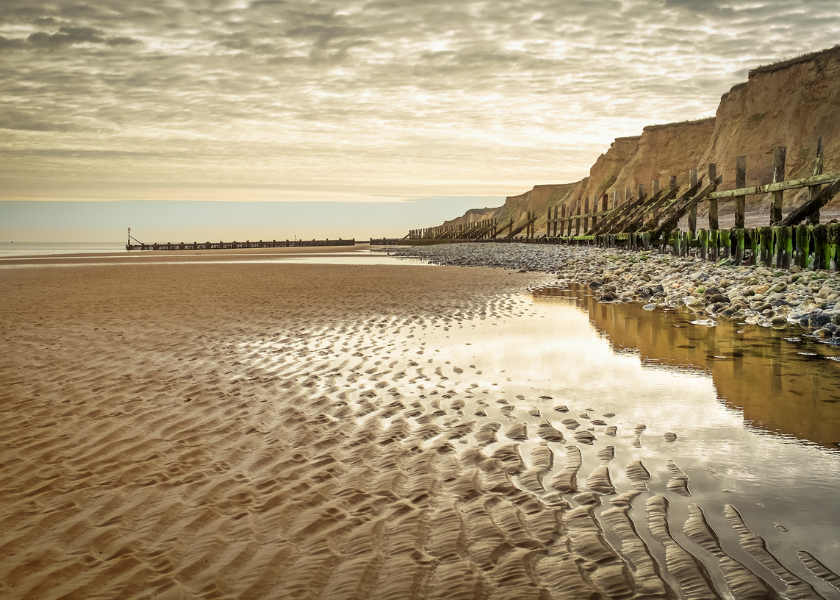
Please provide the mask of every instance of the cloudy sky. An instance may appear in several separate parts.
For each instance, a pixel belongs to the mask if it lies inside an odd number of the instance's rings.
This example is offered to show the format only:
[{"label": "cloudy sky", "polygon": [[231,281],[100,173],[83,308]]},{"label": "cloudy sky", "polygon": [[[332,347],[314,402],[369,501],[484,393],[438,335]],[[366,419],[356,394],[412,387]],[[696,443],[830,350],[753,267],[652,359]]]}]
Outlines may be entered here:
[{"label": "cloudy sky", "polygon": [[430,0],[314,1],[288,0],[97,0],[2,0],[0,11],[0,200],[178,200],[369,202],[416,202],[422,199],[463,196],[496,199],[525,191],[535,184],[577,181],[616,136],[638,134],[644,125],[713,115],[720,96],[755,66],[830,46],[840,40],[840,11],[835,0],[754,0],[746,3],[717,0],[484,1]]}]

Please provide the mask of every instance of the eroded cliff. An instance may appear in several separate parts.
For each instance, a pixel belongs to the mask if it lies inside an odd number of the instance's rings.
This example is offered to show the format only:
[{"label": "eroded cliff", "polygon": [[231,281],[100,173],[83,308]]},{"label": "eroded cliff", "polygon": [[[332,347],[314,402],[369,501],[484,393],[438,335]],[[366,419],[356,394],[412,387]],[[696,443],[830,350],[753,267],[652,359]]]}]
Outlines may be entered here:
[{"label": "eroded cliff", "polygon": [[[786,176],[790,178],[811,175],[819,136],[824,138],[824,173],[840,170],[840,45],[830,49],[755,69],[749,73],[748,81],[737,85],[722,96],[715,116],[699,120],[647,126],[640,136],[617,138],[606,152],[598,157],[585,178],[571,184],[539,185],[524,194],[507,197],[503,206],[491,209],[475,209],[445,224],[462,224],[496,217],[502,225],[512,217],[516,223],[523,221],[528,210],[537,212],[537,231],[545,232],[546,213],[549,207],[566,205],[569,212],[606,192],[612,204],[613,191],[617,190],[623,199],[625,187],[634,191],[643,183],[649,193],[652,180],[657,179],[666,188],[671,175],[676,175],[679,185],[685,186],[691,168],[705,174],[708,163],[717,163],[717,173],[723,176],[722,190],[735,188],[735,164],[738,156],[747,156],[746,186],[772,182],[773,152],[776,146],[787,146]],[[785,192],[785,205],[788,209],[805,201],[806,190]],[[761,209],[769,203],[769,196],[748,196],[747,209]],[[733,211],[732,202],[721,202],[721,216]]]}]

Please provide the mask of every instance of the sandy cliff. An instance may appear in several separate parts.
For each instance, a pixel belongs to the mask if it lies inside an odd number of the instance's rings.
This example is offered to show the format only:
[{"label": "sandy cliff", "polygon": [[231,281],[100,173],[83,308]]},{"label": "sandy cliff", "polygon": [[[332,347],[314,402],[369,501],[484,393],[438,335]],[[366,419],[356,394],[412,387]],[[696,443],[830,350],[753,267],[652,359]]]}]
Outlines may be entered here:
[{"label": "sandy cliff", "polygon": [[[786,171],[788,177],[811,176],[818,138],[824,137],[824,172],[840,170],[840,46],[831,49],[751,71],[747,82],[735,86],[721,98],[711,139],[699,159],[698,167],[703,168],[710,162],[715,162],[724,179],[721,189],[733,189],[735,185],[735,166],[737,155],[747,156],[747,186],[758,185],[772,181],[774,147],[787,146]],[[785,193],[785,203],[790,204],[798,194],[800,202],[803,192],[792,191]],[[762,198],[752,197],[752,203],[760,202]]]},{"label": "sandy cliff", "polygon": [[[606,152],[598,157],[585,178],[572,184],[540,185],[523,194],[508,197],[502,207],[472,211],[446,224],[460,224],[488,218],[521,222],[526,212],[532,210],[538,214],[537,230],[544,233],[547,207],[567,205],[572,211],[586,198],[608,193],[611,201],[614,190],[637,189],[638,184],[644,184],[649,193],[652,180],[659,179],[661,187],[667,187],[670,175],[676,175],[679,184],[685,186],[690,168],[705,173],[710,162],[716,163],[718,174],[723,176],[722,190],[735,188],[735,164],[738,156],[747,156],[747,186],[772,182],[773,152],[776,146],[787,146],[787,178],[809,176],[812,172],[818,137],[824,137],[824,173],[840,170],[840,46],[755,69],[749,73],[748,81],[737,85],[723,95],[715,116],[699,120],[647,126],[640,136],[617,138]],[[785,192],[785,205],[789,207],[804,202],[806,191]],[[768,205],[770,195],[748,197],[748,209]],[[721,202],[721,216],[733,210],[732,202]]]}]

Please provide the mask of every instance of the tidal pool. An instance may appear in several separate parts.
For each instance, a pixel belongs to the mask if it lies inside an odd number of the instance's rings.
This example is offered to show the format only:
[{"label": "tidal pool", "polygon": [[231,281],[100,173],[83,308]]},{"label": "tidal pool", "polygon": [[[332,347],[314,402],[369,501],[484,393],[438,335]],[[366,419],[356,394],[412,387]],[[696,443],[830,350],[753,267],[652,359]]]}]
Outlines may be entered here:
[{"label": "tidal pool", "polygon": [[[683,559],[701,561],[721,597],[732,597],[721,565],[734,558],[780,593],[795,597],[840,598],[840,591],[812,574],[804,563],[814,557],[834,573],[840,571],[840,454],[840,370],[838,350],[805,337],[802,332],[776,331],[721,321],[716,327],[690,324],[695,316],[674,311],[646,311],[637,304],[600,304],[582,289],[564,290],[546,288],[522,299],[510,316],[438,325],[418,333],[426,351],[459,371],[443,372],[449,397],[467,393],[464,421],[478,410],[478,430],[484,421],[500,422],[499,441],[484,448],[486,455],[511,441],[504,432],[520,435],[518,424],[528,427],[519,450],[530,468],[529,455],[545,441],[536,435],[541,421],[547,421],[580,450],[577,490],[598,489],[605,471],[617,494],[604,496],[596,511],[608,542],[632,564],[631,546],[623,547],[619,532],[610,523],[611,500],[626,492],[638,493],[629,512],[637,532],[659,564],[664,578],[680,590],[673,556],[681,553],[658,540],[645,513],[647,499],[661,494],[671,503],[666,518],[674,541],[688,553]],[[553,444],[554,466],[541,477],[544,497],[557,492],[552,484],[569,464],[563,444]],[[640,461],[651,477],[646,481],[634,480],[631,466]],[[701,513],[709,525],[691,538],[684,532],[701,521]],[[594,436],[591,445],[575,438],[583,430]],[[718,538],[720,552],[702,542]],[[756,534],[765,540],[766,550],[756,548]],[[535,484],[523,485],[521,473],[516,483],[534,493]],[[461,440],[469,446],[476,442],[472,437]],[[575,506],[572,492],[563,496]],[[650,518],[657,506],[646,507]]]}]

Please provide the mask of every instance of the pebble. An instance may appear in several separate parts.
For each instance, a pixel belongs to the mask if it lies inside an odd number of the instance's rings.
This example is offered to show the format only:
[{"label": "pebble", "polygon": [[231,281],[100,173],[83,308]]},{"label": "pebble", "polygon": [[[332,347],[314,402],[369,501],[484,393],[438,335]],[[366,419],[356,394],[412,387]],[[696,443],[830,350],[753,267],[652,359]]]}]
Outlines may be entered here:
[{"label": "pebble", "polygon": [[[756,266],[732,266],[730,260],[714,263],[691,257],[675,257],[671,255],[584,246],[481,243],[459,243],[428,246],[400,247],[393,255],[418,258],[439,265],[504,268],[516,272],[536,271],[556,274],[558,287],[573,283],[584,285],[602,302],[640,302],[646,310],[685,307],[696,313],[703,313],[715,319],[698,319],[706,325],[722,318],[782,330],[793,323],[814,331],[825,329],[829,324],[840,325],[840,281],[836,272],[802,270],[797,267],[785,270]],[[840,343],[839,337],[821,337],[827,343]]]}]

